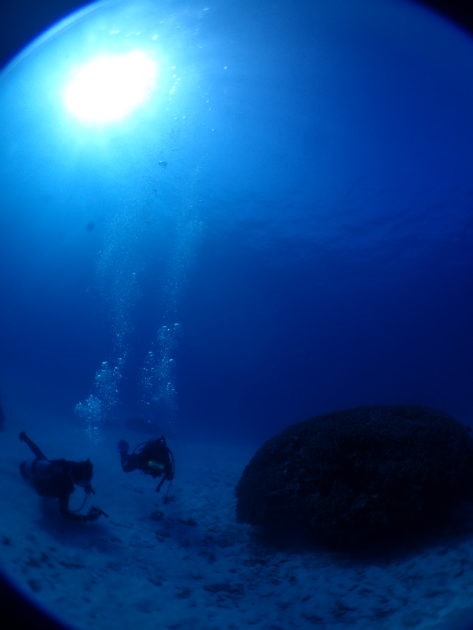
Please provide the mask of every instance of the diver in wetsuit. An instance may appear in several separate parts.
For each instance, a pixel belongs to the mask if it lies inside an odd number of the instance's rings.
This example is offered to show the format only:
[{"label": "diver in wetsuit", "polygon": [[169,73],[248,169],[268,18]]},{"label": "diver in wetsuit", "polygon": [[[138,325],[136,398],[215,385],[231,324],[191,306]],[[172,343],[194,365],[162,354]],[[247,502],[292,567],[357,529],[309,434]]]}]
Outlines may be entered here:
[{"label": "diver in wetsuit", "polygon": [[21,476],[30,483],[41,496],[58,498],[60,512],[63,517],[77,521],[94,521],[101,515],[109,516],[99,508],[92,506],[86,514],[79,514],[69,509],[69,502],[70,496],[75,489],[75,485],[81,486],[87,495],[95,493],[91,485],[93,470],[92,464],[89,459],[79,462],[70,461],[63,459],[49,460],[35,443],[24,432],[19,433],[19,439],[27,444],[35,456],[34,460],[30,462],[23,461],[20,465]]},{"label": "diver in wetsuit", "polygon": [[128,472],[138,469],[155,478],[161,476],[162,478],[156,489],[158,493],[166,480],[170,482],[174,479],[175,467],[173,454],[167,445],[164,437],[162,435],[160,438],[144,442],[138,445],[133,452],[129,453],[129,444],[124,440],[119,440],[118,447],[123,471]]}]

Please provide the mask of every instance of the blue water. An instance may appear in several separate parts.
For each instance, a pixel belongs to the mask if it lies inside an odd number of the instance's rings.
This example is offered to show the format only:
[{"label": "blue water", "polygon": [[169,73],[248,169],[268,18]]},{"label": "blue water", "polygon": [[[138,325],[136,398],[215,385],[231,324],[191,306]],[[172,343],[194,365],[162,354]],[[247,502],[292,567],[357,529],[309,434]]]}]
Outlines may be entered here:
[{"label": "blue water", "polygon": [[[416,403],[441,408],[469,423],[472,415],[473,129],[472,40],[436,16],[406,3],[342,1],[343,11],[323,3],[228,3],[222,0],[206,7],[192,3],[136,4],[131,18],[123,2],[92,12],[31,50],[3,74],[0,101],[2,208],[0,262],[0,384],[5,407],[42,411],[80,423],[95,436],[104,424],[142,418],[155,432],[172,427],[182,433],[261,439],[306,416],[362,404]],[[133,45],[150,44],[152,34],[159,31],[157,54],[163,60],[162,91],[153,105],[121,126],[98,130],[69,119],[57,95],[70,65],[107,41],[109,24],[128,27],[112,41],[131,38]],[[98,30],[98,40],[87,41],[87,29]]]},{"label": "blue water", "polygon": [[[389,564],[360,575],[357,565],[339,566],[330,559],[261,556],[247,530],[234,522],[234,488],[249,453],[266,438],[307,417],[357,405],[414,403],[438,408],[473,426],[473,41],[439,17],[408,2],[389,0],[292,0],[256,1],[120,0],[99,4],[51,30],[19,56],[0,76],[0,400],[5,412],[4,498],[8,503],[2,537],[5,566],[52,602],[90,622],[99,606],[103,619],[128,627],[138,617],[153,627],[165,603],[165,618],[187,627],[215,627],[212,605],[229,628],[256,623],[267,629],[273,619],[290,627],[319,623],[320,603],[328,624],[338,627],[367,619],[412,625],[439,621],[446,611],[469,606],[470,540]],[[25,455],[15,436],[25,428],[50,456],[91,457],[96,467],[97,502],[111,517],[74,535],[52,510],[49,515],[17,475],[18,460]],[[159,67],[155,88],[141,106],[119,122],[94,124],[75,118],[64,102],[65,89],[80,68],[97,55],[138,51],[148,53]],[[163,432],[176,453],[176,484],[168,507],[141,477],[122,474],[115,449],[119,436],[134,444]],[[88,585],[76,571],[72,599],[55,588],[57,575],[68,586],[71,548],[76,544],[91,572],[104,569],[89,598],[77,599]],[[205,586],[214,579],[247,584],[248,597],[224,611]],[[194,588],[196,610],[185,609],[180,594]],[[149,576],[155,569],[162,573],[161,601]],[[216,531],[223,541],[215,556],[207,555]],[[355,608],[340,605],[353,591]],[[270,587],[272,618],[264,609]],[[54,549],[60,560],[44,564]],[[129,576],[137,577],[131,594]]]}]

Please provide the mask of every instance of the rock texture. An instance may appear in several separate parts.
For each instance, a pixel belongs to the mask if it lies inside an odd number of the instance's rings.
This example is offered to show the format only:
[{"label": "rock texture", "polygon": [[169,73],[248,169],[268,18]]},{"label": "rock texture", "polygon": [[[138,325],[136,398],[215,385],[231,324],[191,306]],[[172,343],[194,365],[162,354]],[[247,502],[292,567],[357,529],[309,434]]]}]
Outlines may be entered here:
[{"label": "rock texture", "polygon": [[473,442],[468,429],[446,414],[423,406],[365,406],[315,417],[291,426],[265,443],[257,452],[246,467],[236,488],[238,520],[258,526],[264,535],[273,536],[302,533],[311,540],[353,545],[390,540],[428,529],[446,519],[456,504],[473,498]]}]

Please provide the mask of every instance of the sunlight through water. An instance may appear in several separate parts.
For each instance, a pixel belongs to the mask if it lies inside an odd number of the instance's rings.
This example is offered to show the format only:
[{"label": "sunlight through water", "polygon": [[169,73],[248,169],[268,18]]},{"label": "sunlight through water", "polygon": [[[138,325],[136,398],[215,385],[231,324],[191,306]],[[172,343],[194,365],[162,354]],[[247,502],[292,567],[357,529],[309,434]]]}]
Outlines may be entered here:
[{"label": "sunlight through water", "polygon": [[72,115],[83,122],[105,124],[119,121],[131,113],[145,101],[155,87],[157,75],[157,65],[154,59],[144,52],[139,50],[134,50],[123,54],[98,56],[83,64],[76,72],[64,89],[64,101],[67,108]]}]

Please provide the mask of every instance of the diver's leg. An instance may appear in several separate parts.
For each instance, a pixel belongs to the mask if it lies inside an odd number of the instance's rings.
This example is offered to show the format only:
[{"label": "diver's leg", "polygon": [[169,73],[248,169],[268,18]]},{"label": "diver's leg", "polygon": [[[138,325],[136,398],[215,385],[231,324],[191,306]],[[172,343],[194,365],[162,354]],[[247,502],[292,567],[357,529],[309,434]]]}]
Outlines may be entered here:
[{"label": "diver's leg", "polygon": [[29,438],[25,432],[21,432],[19,435],[20,440],[26,443],[29,447],[35,456],[39,459],[47,459],[46,457],[39,447]]}]

